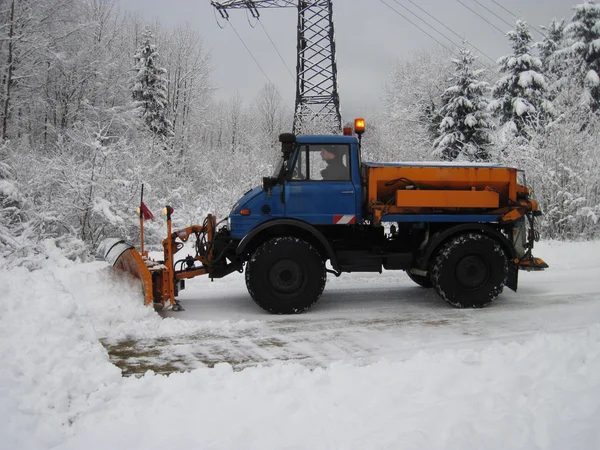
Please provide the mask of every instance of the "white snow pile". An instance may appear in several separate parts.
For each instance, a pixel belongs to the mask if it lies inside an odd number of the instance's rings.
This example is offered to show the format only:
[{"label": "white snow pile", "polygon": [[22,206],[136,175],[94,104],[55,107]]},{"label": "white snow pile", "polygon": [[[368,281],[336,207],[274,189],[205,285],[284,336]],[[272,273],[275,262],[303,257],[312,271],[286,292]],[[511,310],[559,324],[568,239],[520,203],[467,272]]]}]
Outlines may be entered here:
[{"label": "white snow pile", "polygon": [[534,86],[540,86],[547,90],[547,86],[545,78],[543,75],[533,70],[528,70],[520,73],[519,76],[518,85],[524,88],[528,88]]},{"label": "white snow pile", "polygon": [[599,86],[600,84],[600,77],[596,71],[594,70],[590,70],[587,74],[585,80],[587,81],[589,85],[594,86]]},{"label": "white snow pile", "polygon": [[[519,342],[494,342],[482,347],[423,352],[404,360],[383,360],[367,366],[338,361],[318,370],[284,362],[268,367],[256,366],[235,373],[229,364],[166,376],[149,372],[140,378],[123,378],[97,339],[109,334],[170,335],[199,325],[176,319],[162,319],[142,305],[137,286],[114,282],[104,263],[75,264],[52,254],[42,270],[4,269],[0,260],[0,289],[4,304],[0,316],[0,441],[5,449],[165,449],[318,449],[325,448],[358,449],[400,448],[407,449],[595,449],[600,441],[600,325],[558,333],[538,333]],[[247,323],[216,323],[209,326],[245,327]]]},{"label": "white snow pile", "polygon": [[527,113],[535,113],[535,108],[531,103],[526,100],[518,97],[513,100],[513,107],[515,111],[518,116],[521,116]]}]

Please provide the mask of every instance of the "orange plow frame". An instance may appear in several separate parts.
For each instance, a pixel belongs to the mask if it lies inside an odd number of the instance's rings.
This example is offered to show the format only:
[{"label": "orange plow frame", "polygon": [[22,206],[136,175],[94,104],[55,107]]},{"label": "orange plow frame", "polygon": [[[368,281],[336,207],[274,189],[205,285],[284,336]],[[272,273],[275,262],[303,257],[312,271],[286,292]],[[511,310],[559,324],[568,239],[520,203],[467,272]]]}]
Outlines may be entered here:
[{"label": "orange plow frame", "polygon": [[[212,242],[216,226],[216,220],[213,215],[208,215],[203,226],[193,225],[173,232],[171,216],[173,209],[168,206],[164,209],[167,216],[167,237],[162,242],[164,258],[161,262],[149,258],[144,248],[143,238],[144,234],[143,220],[140,218],[141,254],[131,245],[120,239],[106,239],[99,247],[98,253],[115,268],[139,280],[143,291],[145,305],[172,309],[177,310],[182,310],[175,298],[179,291],[184,286],[183,280],[210,273],[210,262],[213,256]],[[185,259],[175,262],[174,256],[184,245],[192,234],[196,236],[197,240],[202,239],[205,244],[202,248],[196,242],[196,254],[193,258],[190,254]],[[187,268],[179,270],[174,269],[177,263],[186,264]],[[197,260],[202,266],[195,266]]]}]

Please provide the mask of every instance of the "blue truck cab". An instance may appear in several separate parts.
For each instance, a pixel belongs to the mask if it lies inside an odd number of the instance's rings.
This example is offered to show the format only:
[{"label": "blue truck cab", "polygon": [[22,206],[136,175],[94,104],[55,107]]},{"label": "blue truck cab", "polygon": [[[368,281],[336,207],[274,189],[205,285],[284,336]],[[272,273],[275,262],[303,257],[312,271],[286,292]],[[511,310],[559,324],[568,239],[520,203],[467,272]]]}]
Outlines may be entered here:
[{"label": "blue truck cab", "polygon": [[[266,222],[277,219],[290,218],[315,226],[362,223],[362,194],[360,172],[360,156],[358,138],[350,136],[313,135],[297,137],[291,151],[283,155],[274,176],[263,179],[263,186],[258,186],[246,193],[234,206],[230,214],[230,231],[233,238],[242,239],[256,227]],[[327,171],[332,165],[334,160],[338,170],[330,176]],[[327,159],[330,155],[334,155],[334,159]]]}]

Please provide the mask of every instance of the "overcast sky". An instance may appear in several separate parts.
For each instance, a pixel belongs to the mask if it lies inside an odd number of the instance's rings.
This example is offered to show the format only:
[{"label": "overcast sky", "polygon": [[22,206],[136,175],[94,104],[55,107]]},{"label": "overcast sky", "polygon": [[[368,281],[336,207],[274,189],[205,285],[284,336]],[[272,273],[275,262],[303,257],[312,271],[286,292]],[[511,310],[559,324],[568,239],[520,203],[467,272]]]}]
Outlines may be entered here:
[{"label": "overcast sky", "polygon": [[[515,19],[507,10],[534,25],[547,25],[553,17],[572,19],[572,7],[581,1],[575,0],[333,0],[335,38],[337,49],[338,80],[343,120],[347,121],[357,116],[367,117],[379,107],[383,88],[394,62],[416,50],[431,48],[440,45],[397,13],[403,14],[449,48],[453,45],[402,7],[410,9],[457,43],[458,37],[418,9],[415,4],[456,33],[470,42],[494,60],[509,53],[508,40],[498,29],[506,32]],[[237,91],[247,100],[253,98],[268,81],[238,38],[233,29],[216,14],[209,0],[116,0],[123,10],[136,11],[150,21],[156,20],[168,27],[187,22],[198,28],[211,55],[214,82],[218,88],[217,98],[227,98]],[[266,31],[242,10],[230,11],[230,20],[264,71],[293,111],[295,82],[288,69],[295,75],[297,10],[293,8],[280,9],[261,9],[261,22]],[[268,36],[274,41],[286,64],[281,61]],[[492,63],[484,56],[479,56],[483,62]],[[534,39],[541,39],[540,34],[533,32]],[[467,7],[481,15],[484,19],[479,17]],[[396,10],[390,9],[384,2]]]}]

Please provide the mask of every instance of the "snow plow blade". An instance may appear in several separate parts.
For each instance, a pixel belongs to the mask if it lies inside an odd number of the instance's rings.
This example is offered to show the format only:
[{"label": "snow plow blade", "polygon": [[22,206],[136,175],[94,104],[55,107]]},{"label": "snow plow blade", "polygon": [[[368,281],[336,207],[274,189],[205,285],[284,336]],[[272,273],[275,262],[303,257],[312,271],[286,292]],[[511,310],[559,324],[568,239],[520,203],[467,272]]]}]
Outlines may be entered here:
[{"label": "snow plow blade", "polygon": [[144,304],[148,306],[153,304],[153,298],[152,275],[146,264],[135,247],[118,238],[108,238],[102,242],[98,248],[98,255],[104,259],[115,268],[141,281],[144,298]]},{"label": "snow plow blade", "polygon": [[[135,247],[119,238],[107,238],[99,246],[97,252],[98,256],[104,259],[116,269],[133,277],[141,282],[145,306],[152,306],[156,309],[167,309],[175,311],[185,311],[176,298],[180,291],[185,289],[185,280],[198,276],[209,274],[213,250],[213,239],[216,226],[216,218],[210,214],[206,217],[202,226],[192,225],[173,232],[171,216],[173,208],[167,205],[164,210],[167,217],[167,236],[162,242],[164,256],[162,260],[155,260],[150,258],[148,252],[144,250],[144,233],[143,222],[144,218],[140,215],[140,224],[141,250],[137,251]],[[191,236],[195,237],[195,256],[189,255],[175,261],[174,256],[177,252],[183,249],[185,244]]]}]

